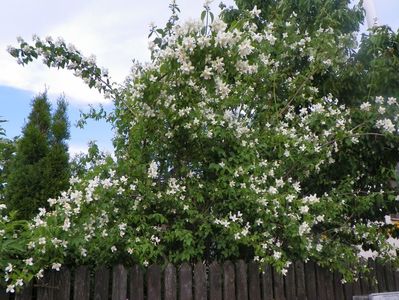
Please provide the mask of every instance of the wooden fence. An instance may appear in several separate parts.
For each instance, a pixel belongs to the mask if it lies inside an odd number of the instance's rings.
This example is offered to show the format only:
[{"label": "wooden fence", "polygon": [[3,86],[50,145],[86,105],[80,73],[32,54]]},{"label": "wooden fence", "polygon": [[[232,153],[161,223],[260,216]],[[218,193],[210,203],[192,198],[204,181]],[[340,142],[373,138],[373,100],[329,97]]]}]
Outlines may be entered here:
[{"label": "wooden fence", "polygon": [[382,292],[399,290],[399,273],[388,266],[375,265],[371,262],[377,283],[371,279],[363,278],[352,284],[342,284],[340,275],[328,271],[317,266],[313,263],[305,263],[297,262],[291,266],[286,276],[279,275],[273,268],[266,266],[262,271],[254,261],[247,264],[242,260],[235,263],[228,261],[222,264],[216,263],[206,266],[200,262],[193,266],[185,263],[177,268],[170,264],[163,269],[157,265],[151,265],[146,270],[138,266],[127,268],[121,265],[114,266],[111,270],[103,267],[91,272],[88,267],[81,266],[72,271],[65,268],[58,272],[54,271],[47,272],[42,280],[34,283],[18,295],[0,295],[0,300],[35,300],[84,300],[88,299],[101,300],[146,300],[209,300],[299,300],[303,299],[313,300],[352,299],[353,295],[368,294],[374,292]]}]

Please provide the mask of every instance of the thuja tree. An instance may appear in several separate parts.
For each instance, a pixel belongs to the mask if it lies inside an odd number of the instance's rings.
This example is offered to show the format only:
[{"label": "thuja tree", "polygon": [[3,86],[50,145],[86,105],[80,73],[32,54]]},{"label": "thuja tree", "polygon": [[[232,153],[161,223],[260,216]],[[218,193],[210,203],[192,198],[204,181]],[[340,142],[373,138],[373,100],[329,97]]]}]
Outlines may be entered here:
[{"label": "thuja tree", "polygon": [[[9,140],[6,136],[6,132],[2,126],[0,126],[0,203],[3,203],[4,199],[4,191],[6,184],[6,180],[8,172],[8,169],[9,163],[11,159],[15,149],[13,141]],[[0,119],[0,124],[6,122],[6,120]]]},{"label": "thuja tree", "polygon": [[[42,55],[46,65],[71,69],[88,83],[114,98],[115,110],[107,116],[116,128],[115,145],[116,161],[97,152],[87,164],[87,170],[70,179],[71,188],[57,199],[49,199],[51,212],[42,209],[31,224],[31,230],[18,233],[6,229],[7,239],[21,239],[27,244],[23,255],[5,254],[8,260],[3,266],[10,291],[35,275],[41,277],[45,268],[59,269],[63,264],[77,263],[98,264],[119,262],[148,264],[154,262],[204,261],[244,258],[271,264],[284,274],[293,260],[314,260],[319,264],[340,271],[348,279],[354,278],[356,272],[365,268],[364,258],[371,257],[396,263],[397,242],[386,206],[380,206],[382,217],[368,216],[378,202],[395,203],[396,193],[393,187],[369,183],[367,169],[359,158],[363,153],[352,152],[352,164],[358,163],[358,173],[342,173],[337,181],[326,176],[328,170],[333,170],[346,147],[367,141],[371,143],[384,140],[388,149],[397,143],[397,103],[395,98],[377,96],[359,99],[359,106],[348,108],[331,94],[320,96],[315,74],[337,71],[348,58],[346,50],[353,37],[322,26],[311,34],[298,26],[297,16],[293,13],[287,20],[270,23],[263,19],[257,9],[247,12],[231,27],[219,19],[212,20],[207,6],[201,20],[179,25],[173,17],[165,30],[153,30],[160,35],[150,46],[153,59],[151,64],[134,66],[131,77],[120,87],[113,85],[106,72],[97,66],[93,58],[86,58],[74,47],[60,40],[34,38],[33,46],[21,39],[20,47],[8,49],[23,65]],[[313,179],[325,183],[323,191],[311,183]],[[298,60],[303,60],[303,65],[295,70]],[[6,228],[11,223],[4,221],[0,225]]]},{"label": "thuja tree", "polygon": [[47,199],[51,197],[55,197],[63,190],[67,189],[69,179],[68,154],[65,142],[69,136],[68,127],[68,123],[66,115],[66,104],[64,100],[59,100],[56,111],[52,117],[50,104],[46,94],[42,94],[34,98],[32,105],[32,110],[28,118],[27,123],[23,129],[21,138],[19,138],[16,144],[16,152],[10,163],[7,179],[5,202],[10,210],[17,210],[19,219],[30,219],[37,214],[39,208],[44,207],[48,207]]}]

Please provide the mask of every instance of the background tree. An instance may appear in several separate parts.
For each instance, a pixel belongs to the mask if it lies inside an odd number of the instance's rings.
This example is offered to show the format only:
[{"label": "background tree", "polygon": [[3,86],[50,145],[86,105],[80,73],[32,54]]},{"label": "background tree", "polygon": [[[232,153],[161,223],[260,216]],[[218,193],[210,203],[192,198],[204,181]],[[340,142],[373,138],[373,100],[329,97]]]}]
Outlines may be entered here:
[{"label": "background tree", "polygon": [[40,207],[48,207],[47,200],[52,197],[56,197],[60,191],[67,188],[69,174],[67,145],[64,143],[69,136],[68,126],[69,126],[66,114],[66,104],[64,100],[59,100],[55,114],[51,116],[51,108],[46,92],[34,98],[32,105],[32,110],[28,118],[28,122],[23,129],[21,138],[17,141],[16,148],[16,153],[11,163],[9,174],[7,178],[6,199],[7,206],[11,210],[17,210],[19,218],[24,219],[28,219],[35,215]]},{"label": "background tree", "polygon": [[[8,172],[9,163],[15,150],[14,143],[14,142],[10,140],[5,137],[6,132],[5,132],[4,128],[0,126],[0,203],[4,201],[4,191],[6,184],[6,180]],[[0,119],[0,123],[2,123],[7,122],[4,120]]]}]

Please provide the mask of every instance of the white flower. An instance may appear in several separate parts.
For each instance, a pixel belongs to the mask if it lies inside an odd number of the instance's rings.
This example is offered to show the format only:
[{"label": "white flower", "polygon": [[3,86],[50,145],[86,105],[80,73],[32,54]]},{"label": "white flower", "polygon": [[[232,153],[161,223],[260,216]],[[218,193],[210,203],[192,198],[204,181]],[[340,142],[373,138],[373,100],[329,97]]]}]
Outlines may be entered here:
[{"label": "white flower", "polygon": [[375,102],[381,104],[384,102],[384,97],[380,96],[378,96],[375,98]]},{"label": "white flower", "polygon": [[44,270],[42,269],[40,269],[38,273],[35,275],[37,279],[39,279],[43,277]]},{"label": "white flower", "polygon": [[82,256],[85,257],[87,256],[87,250],[85,248],[81,248],[80,251]]},{"label": "white flower", "polygon": [[150,164],[148,171],[148,177],[153,178],[157,178],[158,174],[158,166],[156,162],[154,161],[153,160]]},{"label": "white flower", "polygon": [[52,269],[58,271],[60,271],[61,265],[62,267],[61,263],[53,263],[52,265]]},{"label": "white flower", "polygon": [[15,285],[11,284],[12,285],[8,285],[6,291],[6,293],[14,293],[15,291]]},{"label": "white flower", "polygon": [[13,271],[13,265],[10,263],[9,262],[6,268],[5,267],[5,272],[10,273]]},{"label": "white flower", "polygon": [[24,261],[26,265],[31,266],[33,266],[33,258],[28,258],[30,259],[25,259]]},{"label": "white flower", "polygon": [[385,224],[389,225],[393,224],[391,218],[391,216],[390,215],[386,215],[384,216],[385,220]]},{"label": "white flower", "polygon": [[151,240],[154,245],[158,245],[160,242],[160,238],[156,236],[152,235],[150,239],[151,239]]},{"label": "white flower", "polygon": [[258,7],[255,5],[251,12],[250,12],[253,17],[259,17],[259,16],[261,12],[261,10],[256,8]]},{"label": "white flower", "polygon": [[360,109],[364,111],[369,111],[371,106],[372,105],[368,102],[365,102],[360,105]]},{"label": "white flower", "polygon": [[309,207],[305,205],[305,206],[300,207],[299,211],[300,211],[301,214],[304,214],[308,212],[309,211]]},{"label": "white flower", "polygon": [[276,260],[280,259],[282,254],[282,253],[278,251],[274,251],[273,256]]},{"label": "white flower", "polygon": [[212,73],[212,68],[207,66],[204,69],[204,70],[201,75],[201,77],[202,77],[206,80],[207,80],[211,79]]},{"label": "white flower", "polygon": [[117,250],[116,246],[112,246],[111,249],[112,254],[113,253],[117,251]]},{"label": "white flower", "polygon": [[247,39],[243,41],[242,44],[239,45],[239,47],[238,51],[241,58],[243,58],[252,53],[252,52],[254,48],[251,44],[250,40]]},{"label": "white flower", "polygon": [[299,227],[299,235],[303,236],[301,235],[306,234],[310,232],[310,228],[308,224],[305,222],[303,222]]},{"label": "white flower", "polygon": [[16,284],[14,285],[19,286],[23,286],[23,279],[17,279]]},{"label": "white flower", "polygon": [[388,99],[387,103],[390,105],[397,104],[397,99],[393,97],[388,97]]},{"label": "white flower", "polygon": [[389,119],[384,119],[382,120],[378,120],[376,124],[376,127],[380,129],[384,129],[386,131],[390,133],[393,133],[395,131],[395,127],[391,120]]},{"label": "white flower", "polygon": [[71,224],[69,218],[65,218],[64,223],[62,227],[62,228],[64,231],[68,231],[69,227],[70,229]]}]

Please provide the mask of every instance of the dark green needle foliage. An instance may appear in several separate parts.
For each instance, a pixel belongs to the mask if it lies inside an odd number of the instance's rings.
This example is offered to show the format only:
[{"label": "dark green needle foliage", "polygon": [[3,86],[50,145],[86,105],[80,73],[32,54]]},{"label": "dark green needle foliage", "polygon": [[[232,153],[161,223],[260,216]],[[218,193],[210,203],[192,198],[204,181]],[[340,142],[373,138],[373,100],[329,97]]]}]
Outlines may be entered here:
[{"label": "dark green needle foliage", "polygon": [[21,219],[29,219],[36,215],[40,207],[48,208],[48,199],[57,196],[60,192],[68,187],[69,167],[68,163],[69,159],[66,141],[69,137],[69,124],[66,113],[68,108],[65,100],[61,99],[57,102],[57,107],[53,116],[51,113],[51,106],[46,93],[43,93],[34,98],[32,105],[32,109],[27,122],[23,129],[21,138],[17,140],[15,157],[12,160],[7,180],[6,197],[6,203],[9,209],[18,211],[18,217]]}]

